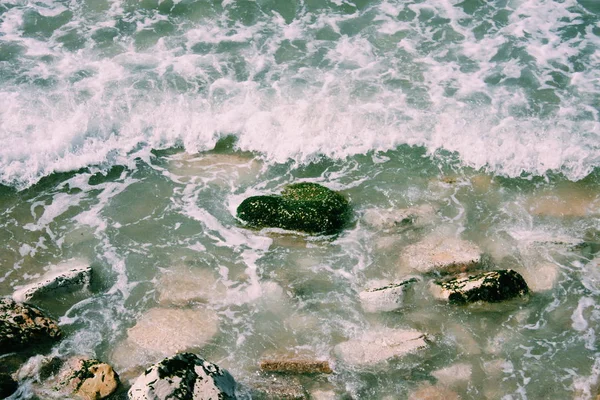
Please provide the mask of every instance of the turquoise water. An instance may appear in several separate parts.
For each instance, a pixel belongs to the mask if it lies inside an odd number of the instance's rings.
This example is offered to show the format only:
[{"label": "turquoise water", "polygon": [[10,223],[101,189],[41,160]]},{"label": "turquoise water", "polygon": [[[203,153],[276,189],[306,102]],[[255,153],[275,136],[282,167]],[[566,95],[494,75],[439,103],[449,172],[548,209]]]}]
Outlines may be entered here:
[{"label": "turquoise water", "polygon": [[[0,295],[7,295],[53,266],[71,258],[91,264],[95,272],[90,296],[76,295],[42,300],[39,305],[60,321],[67,336],[53,351],[62,355],[87,354],[113,363],[126,380],[157,357],[124,348],[129,329],[151,308],[162,307],[163,279],[170,272],[217,283],[205,306],[218,313],[218,334],[194,350],[228,369],[241,384],[251,386],[262,355],[277,349],[306,349],[334,363],[334,375],[302,381],[308,391],[329,387],[358,399],[403,399],[424,384],[440,385],[433,371],[459,363],[471,366],[471,377],[451,388],[465,399],[590,399],[598,392],[600,369],[597,332],[600,327],[599,281],[597,258],[600,205],[599,177],[600,9],[596,1],[240,1],[6,1],[0,4],[0,278]],[[515,268],[534,286],[551,270],[556,274],[553,284],[521,301],[490,307],[453,307],[433,301],[423,280],[404,310],[370,315],[362,310],[357,294],[373,279],[396,281],[408,273],[398,262],[404,248],[434,233],[471,240],[485,252],[486,268]],[[244,229],[234,216],[237,205],[249,195],[279,192],[286,183],[316,181],[343,193],[354,204],[354,223],[339,236],[320,238]],[[433,338],[431,349],[381,366],[355,369],[335,360],[333,346],[378,326],[418,329]],[[370,228],[362,216],[369,208],[398,209],[426,204],[437,210],[433,222],[420,227],[385,230]],[[16,398],[32,398],[33,383],[24,381]],[[174,293],[184,290],[176,284],[167,288]]]}]

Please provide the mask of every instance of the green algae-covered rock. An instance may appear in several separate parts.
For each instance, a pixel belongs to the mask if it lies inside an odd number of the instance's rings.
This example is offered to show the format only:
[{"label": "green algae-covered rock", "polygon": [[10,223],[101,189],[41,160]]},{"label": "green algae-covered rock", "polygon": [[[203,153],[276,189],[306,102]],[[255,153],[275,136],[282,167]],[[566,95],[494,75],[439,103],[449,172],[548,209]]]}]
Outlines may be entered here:
[{"label": "green algae-covered rock", "polygon": [[255,196],[245,199],[240,205],[237,210],[238,217],[252,227],[259,228],[271,227],[305,232],[313,234],[331,234],[340,231],[346,224],[350,216],[350,206],[347,200],[341,195],[327,188],[315,183],[304,182],[287,186],[280,196]]},{"label": "green algae-covered rock", "polygon": [[450,302],[456,304],[465,304],[479,301],[490,302],[499,302],[523,295],[529,292],[528,286],[522,276],[513,270],[500,270],[460,276],[446,281],[439,281],[434,283],[432,289],[436,297]]}]

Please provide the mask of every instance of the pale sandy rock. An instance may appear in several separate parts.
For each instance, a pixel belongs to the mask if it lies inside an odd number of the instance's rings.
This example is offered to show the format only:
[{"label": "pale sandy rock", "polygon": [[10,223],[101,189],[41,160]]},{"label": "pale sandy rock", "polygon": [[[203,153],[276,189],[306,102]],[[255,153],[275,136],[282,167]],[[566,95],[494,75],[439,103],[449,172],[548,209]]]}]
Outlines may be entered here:
[{"label": "pale sandy rock", "polygon": [[472,374],[472,365],[467,363],[457,363],[433,372],[432,371],[432,375],[437,379],[439,384],[451,387],[462,385],[467,383],[471,380]]},{"label": "pale sandy rock", "polygon": [[394,283],[385,283],[381,281],[373,281],[369,283],[367,289],[359,293],[360,301],[364,311],[369,313],[393,311],[403,307],[406,293],[418,279],[410,278]]},{"label": "pale sandy rock", "polygon": [[116,391],[120,383],[119,378],[111,366],[94,359],[86,359],[76,358],[68,361],[60,375],[60,386],[64,387],[84,400],[97,400],[106,398]]},{"label": "pale sandy rock", "polygon": [[387,360],[404,356],[408,354],[413,353],[428,346],[425,335],[419,331],[410,330],[383,328],[378,328],[364,333],[363,335],[339,344],[334,349],[335,355],[343,362],[350,365],[359,366],[365,366],[374,365]]},{"label": "pale sandy rock", "polygon": [[459,350],[463,353],[469,355],[476,355],[481,353],[481,348],[472,333],[464,326],[460,324],[454,323],[450,323],[447,328],[447,332],[455,342]]},{"label": "pale sandy rock", "polygon": [[182,266],[178,266],[167,270],[165,270],[159,278],[156,288],[158,295],[158,300],[161,305],[187,305],[194,302],[207,303],[211,303],[222,301],[226,294],[226,287],[220,282],[212,271],[206,269],[192,268],[187,268]]},{"label": "pale sandy rock", "polygon": [[549,262],[541,262],[528,268],[524,268],[521,272],[521,274],[527,282],[529,289],[533,292],[544,292],[553,289],[558,281],[559,277],[559,268],[556,264]]},{"label": "pale sandy rock", "polygon": [[397,246],[401,241],[400,237],[394,236],[379,236],[381,237],[376,237],[374,240],[374,247],[379,250],[386,250],[391,249]]},{"label": "pale sandy rock", "polygon": [[383,209],[375,208],[366,210],[363,215],[363,220],[366,225],[374,229],[383,230],[409,227],[412,226],[422,226],[433,222],[436,215],[436,211],[434,207],[428,204],[424,204],[419,206],[402,209]]},{"label": "pale sandy rock", "polygon": [[134,344],[144,349],[163,354],[172,354],[205,345],[218,331],[218,317],[214,311],[205,308],[183,309],[161,308],[155,308],[150,310],[137,321],[136,325],[128,330],[128,340]]},{"label": "pale sandy rock", "polygon": [[192,353],[182,353],[163,360],[147,369],[135,382],[129,390],[128,395],[130,400],[156,400],[179,399],[202,400],[214,399],[225,400],[236,400],[235,390],[236,384],[232,376],[225,370],[214,364],[204,360]]},{"label": "pale sandy rock", "polygon": [[436,234],[427,237],[420,242],[414,244],[406,247],[402,253],[400,260],[401,264],[421,273],[425,273],[436,271],[445,273],[462,272],[473,268],[481,261],[481,251],[478,246],[473,243],[453,237],[445,237]]},{"label": "pale sandy rock", "polygon": [[310,392],[310,397],[308,397],[312,400],[335,400],[339,398],[334,390],[314,390]]},{"label": "pale sandy rock", "polygon": [[13,295],[13,299],[18,302],[30,301],[40,296],[51,294],[57,292],[71,292],[89,288],[92,271],[91,267],[86,263],[76,260],[73,260],[50,267],[49,271],[39,279],[32,283],[23,286],[17,287]]},{"label": "pale sandy rock", "polygon": [[408,400],[460,400],[461,398],[457,393],[448,388],[441,386],[426,385],[414,391],[409,395]]}]

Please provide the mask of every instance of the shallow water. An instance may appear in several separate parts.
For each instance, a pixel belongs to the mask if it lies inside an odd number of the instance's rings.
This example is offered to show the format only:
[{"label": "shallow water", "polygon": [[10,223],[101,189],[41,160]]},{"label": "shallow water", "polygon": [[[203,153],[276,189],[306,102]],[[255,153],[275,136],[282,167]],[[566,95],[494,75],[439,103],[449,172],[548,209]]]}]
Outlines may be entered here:
[{"label": "shallow water", "polygon": [[[600,9],[593,1],[330,1],[38,1],[9,0],[0,4],[0,182],[0,295],[11,295],[16,287],[36,279],[53,265],[73,259],[93,265],[92,292],[41,300],[38,304],[59,320],[67,336],[54,350],[63,356],[83,354],[111,362],[126,380],[163,355],[131,349],[126,332],[149,310],[156,307],[191,308],[165,296],[190,290],[182,276],[200,284],[194,306],[212,309],[218,314],[218,334],[190,349],[228,369],[245,388],[254,382],[261,356],[280,349],[308,351],[333,362],[335,374],[302,381],[308,391],[331,387],[356,399],[404,398],[424,384],[438,384],[434,371],[459,363],[471,365],[471,378],[452,387],[466,399],[590,399],[598,392],[600,369],[596,336],[600,323],[598,252],[600,223],[599,78]],[[426,288],[432,276],[419,281],[402,311],[373,314],[363,312],[357,294],[374,280],[394,281],[415,273],[399,263],[403,249],[433,233],[473,241],[485,252],[485,268],[512,268],[522,273],[534,291],[528,298],[497,305],[456,307],[434,301]],[[315,238],[275,231],[247,231],[234,216],[237,205],[250,195],[279,192],[286,183],[316,181],[344,194],[353,203],[354,222],[338,236]],[[378,367],[354,368],[337,361],[331,350],[336,344],[380,326],[419,329],[433,341],[429,349]],[[424,205],[436,210],[431,220],[416,227],[371,228],[362,217],[371,208],[398,209]],[[31,398],[34,385],[25,381],[14,398]]]}]

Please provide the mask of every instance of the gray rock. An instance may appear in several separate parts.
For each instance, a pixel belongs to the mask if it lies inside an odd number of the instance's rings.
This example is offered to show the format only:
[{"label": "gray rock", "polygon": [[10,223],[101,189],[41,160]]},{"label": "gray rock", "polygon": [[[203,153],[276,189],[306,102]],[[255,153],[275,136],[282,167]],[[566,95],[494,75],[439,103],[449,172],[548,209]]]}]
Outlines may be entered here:
[{"label": "gray rock", "polygon": [[395,283],[391,283],[379,286],[372,284],[373,287],[365,290],[359,293],[361,304],[365,312],[373,313],[378,312],[384,312],[396,310],[402,307],[406,291],[418,280],[415,278],[411,278]]},{"label": "gray rock", "polygon": [[92,270],[89,265],[77,265],[73,262],[68,262],[63,264],[58,265],[46,274],[38,281],[21,287],[13,294],[13,299],[18,302],[25,302],[46,294],[57,291],[65,291],[70,292],[89,288],[91,278]]},{"label": "gray rock", "polygon": [[2,298],[0,301],[0,353],[9,352],[22,349],[33,345],[44,344],[59,339],[62,334],[56,322],[48,318],[38,309],[32,306],[21,303],[17,303],[10,298]]},{"label": "gray rock", "polygon": [[420,242],[406,247],[401,256],[400,263],[411,269],[421,273],[426,273],[434,271],[445,273],[453,273],[466,271],[476,266],[481,260],[482,253],[478,246],[473,243],[458,238],[441,236],[436,234],[427,237]]},{"label": "gray rock", "polygon": [[144,374],[140,376],[129,390],[128,395],[130,400],[164,400],[168,399],[187,400],[231,400],[237,398],[235,394],[236,383],[233,377],[225,370],[214,364],[204,360],[193,353],[181,353],[165,359],[146,370]]},{"label": "gray rock", "polygon": [[387,360],[404,356],[408,354],[413,353],[428,346],[426,336],[422,333],[414,330],[392,329],[382,327],[366,332],[361,336],[339,344],[334,348],[334,352],[341,361],[349,365],[358,366],[365,366],[374,365]]},{"label": "gray rock", "polygon": [[471,275],[464,274],[446,281],[437,281],[432,284],[432,292],[436,298],[448,301],[455,304],[465,304],[479,301],[488,302],[499,302],[523,295],[527,294],[529,291],[527,284],[521,275],[511,269],[487,272]]}]

